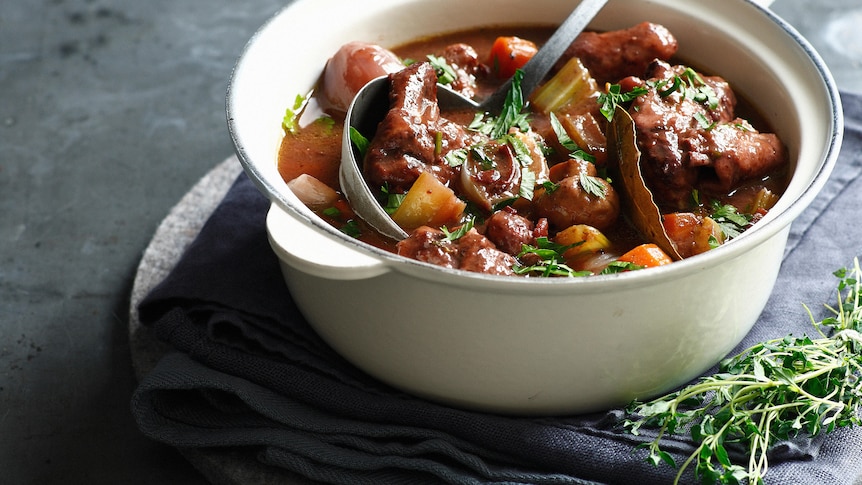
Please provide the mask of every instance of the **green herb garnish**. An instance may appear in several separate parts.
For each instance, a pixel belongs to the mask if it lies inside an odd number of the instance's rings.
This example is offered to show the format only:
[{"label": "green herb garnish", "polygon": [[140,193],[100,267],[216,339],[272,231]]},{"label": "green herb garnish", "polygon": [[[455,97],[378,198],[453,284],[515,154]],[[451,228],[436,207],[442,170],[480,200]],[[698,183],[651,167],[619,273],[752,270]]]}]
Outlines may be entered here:
[{"label": "green herb garnish", "polygon": [[559,189],[560,185],[556,183],[550,181],[546,181],[542,183],[542,185],[548,194],[552,194],[554,192]]},{"label": "green herb garnish", "polygon": [[401,205],[403,201],[407,194],[394,193],[390,191],[388,184],[386,184],[380,188],[382,194],[386,197],[386,201],[383,205],[384,210],[390,215],[394,213]]},{"label": "green herb garnish", "polygon": [[440,228],[444,235],[446,240],[453,242],[459,239],[465,235],[473,228],[475,223],[475,219],[471,217],[466,220],[463,224],[454,231],[450,231],[446,226]]},{"label": "green herb garnish", "polygon": [[496,168],[497,164],[493,157],[486,152],[487,145],[483,144],[476,144],[468,148],[470,156],[474,160],[481,166],[482,170],[491,170]]},{"label": "green herb garnish", "polygon": [[602,270],[600,274],[604,275],[609,274],[615,274],[619,273],[643,269],[646,267],[629,262],[619,261],[612,261]]},{"label": "green herb garnish", "polygon": [[582,173],[579,177],[579,183],[582,189],[588,194],[603,199],[607,194],[607,187],[602,183],[600,178]]},{"label": "green herb garnish", "polygon": [[534,195],[534,190],[536,183],[536,173],[531,169],[534,162],[528,146],[519,137],[512,135],[507,135],[505,138],[511,147],[521,168],[521,180],[519,186],[519,197],[528,200],[532,200]]},{"label": "green herb garnish", "polygon": [[453,67],[442,57],[432,55],[428,55],[427,58],[429,62],[434,69],[437,76],[437,82],[444,85],[450,84],[458,78],[457,73]]},{"label": "green herb garnish", "polygon": [[477,114],[467,128],[486,135],[493,139],[503,138],[513,127],[525,132],[530,129],[529,122],[529,113],[525,111],[527,106],[521,88],[521,83],[523,76],[523,71],[517,69],[511,80],[511,84],[499,116],[495,117],[490,117],[485,114]]},{"label": "green herb garnish", "polygon": [[308,101],[309,96],[300,94],[297,94],[293,105],[285,110],[285,114],[282,121],[282,127],[285,133],[296,134],[299,128],[299,120],[304,109]]},{"label": "green herb garnish", "polygon": [[[852,270],[843,269],[833,273],[839,279],[837,308],[826,307],[835,315],[816,323],[809,309],[809,315],[819,338],[787,336],[757,344],[721,362],[719,372],[675,392],[645,403],[635,401],[626,410],[632,417],[624,422],[625,430],[636,435],[644,428],[657,428],[657,436],[653,441],[637,446],[648,451],[647,461],[657,466],[663,463],[676,467],[674,458],[661,447],[663,437],[688,431],[698,448],[680,465],[675,484],[690,466],[702,483],[763,484],[768,467],[768,450],[778,441],[805,434],[813,436],[843,427],[862,424],[859,413],[862,395],[862,318],[862,270],[857,259]],[[726,447],[731,444],[744,447],[749,457],[745,465],[732,462]]]},{"label": "green herb garnish", "polygon": [[328,207],[322,211],[322,214],[328,217],[335,219],[339,218],[341,216],[341,212],[338,208],[334,207]]},{"label": "green herb garnish", "polygon": [[740,235],[750,223],[752,219],[752,215],[740,213],[735,206],[728,204],[722,204],[716,200],[712,200],[712,213],[710,216],[719,226],[727,239],[731,239]]},{"label": "green herb garnish", "polygon": [[721,243],[716,236],[712,235],[709,235],[707,243],[710,249],[715,249],[721,245]]},{"label": "green herb garnish", "polygon": [[540,262],[527,266],[516,265],[513,269],[516,274],[521,275],[533,274],[539,276],[545,277],[556,276],[565,276],[570,277],[591,275],[592,273],[588,271],[576,271],[565,264],[563,255],[568,250],[576,246],[581,243],[570,245],[562,245],[552,242],[546,237],[538,237],[535,246],[525,244],[517,257],[522,258],[528,255],[538,256]]},{"label": "green herb garnish", "polygon": [[469,150],[466,148],[459,148],[461,149],[450,150],[442,159],[451,167],[458,167],[462,165],[466,162],[469,156]]},{"label": "green herb garnish", "polygon": [[570,152],[575,152],[580,150],[579,146],[574,142],[565,130],[558,118],[553,112],[549,113],[550,123],[552,129],[556,135],[560,144],[567,150]]},{"label": "green herb garnish", "polygon": [[353,219],[349,219],[339,230],[348,236],[356,238],[360,237],[362,231],[357,221]]},{"label": "green herb garnish", "polygon": [[716,122],[710,119],[703,113],[698,113],[693,116],[698,123],[700,127],[706,131],[712,130],[715,126]]},{"label": "green herb garnish", "polygon": [[705,84],[704,80],[697,72],[690,68],[686,68],[681,75],[676,75],[669,79],[651,83],[651,86],[658,90],[660,96],[664,98],[669,96],[674,93],[679,92],[683,98],[688,98],[705,106],[712,111],[718,107],[719,100],[715,92],[709,85]]},{"label": "green herb garnish", "polygon": [[536,178],[536,174],[528,167],[521,167],[521,180],[519,186],[519,197],[528,200],[532,200],[535,194]]},{"label": "green herb garnish", "polygon": [[630,91],[625,93],[621,93],[621,86],[618,84],[609,84],[607,87],[607,92],[601,94],[598,98],[598,102],[601,106],[600,111],[608,121],[612,121],[614,112],[617,106],[632,101],[638,97],[648,93],[647,89],[639,86],[634,88]]},{"label": "green herb garnish", "polygon": [[350,139],[353,144],[358,150],[360,152],[360,156],[364,157],[369,145],[369,140],[363,135],[354,127],[350,125],[349,130],[349,135]]},{"label": "green herb garnish", "polygon": [[569,157],[572,159],[586,161],[595,164],[596,157],[589,153],[583,150],[579,149],[571,153],[570,153]]}]

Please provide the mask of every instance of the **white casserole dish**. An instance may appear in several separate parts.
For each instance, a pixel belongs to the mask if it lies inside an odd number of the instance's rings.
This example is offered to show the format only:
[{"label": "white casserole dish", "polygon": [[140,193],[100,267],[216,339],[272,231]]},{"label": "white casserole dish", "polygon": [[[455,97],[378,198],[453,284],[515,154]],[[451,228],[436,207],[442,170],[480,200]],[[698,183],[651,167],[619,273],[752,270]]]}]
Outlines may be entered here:
[{"label": "white casserole dish", "polygon": [[679,56],[728,79],[736,91],[754,104],[788,146],[793,167],[789,186],[775,208],[756,226],[731,243],[710,252],[660,268],[601,277],[549,280],[494,277],[449,270],[405,259],[353,240],[320,220],[291,193],[276,168],[284,108],[314,85],[327,58],[347,41],[362,40],[393,46],[421,36],[483,25],[556,24],[574,7],[575,0],[532,0],[526,9],[520,0],[377,0],[361,4],[340,0],[296,0],[271,19],[249,42],[232,75],[227,103],[229,129],[244,169],[273,204],[266,225],[292,295],[314,329],[337,351],[366,372],[405,391],[448,404],[486,411],[535,415],[589,412],[660,394],[695,377],[721,359],[751,328],[769,297],[779,269],[791,221],[811,202],[829,175],[840,148],[843,122],[837,88],[824,64],[803,37],[769,11],[748,0],[611,0],[590,26],[599,30],[624,28],[645,20],[665,24],[679,40]]}]

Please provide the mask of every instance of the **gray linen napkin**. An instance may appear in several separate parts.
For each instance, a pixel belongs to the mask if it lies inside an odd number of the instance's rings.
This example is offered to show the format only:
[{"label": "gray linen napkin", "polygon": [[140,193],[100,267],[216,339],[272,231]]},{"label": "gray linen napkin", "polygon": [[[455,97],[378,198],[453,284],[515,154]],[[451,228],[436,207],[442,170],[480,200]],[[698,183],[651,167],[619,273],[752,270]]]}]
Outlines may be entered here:
[{"label": "gray linen napkin", "polygon": [[[648,465],[636,445],[652,436],[633,437],[620,432],[621,409],[588,415],[547,418],[516,418],[461,410],[413,398],[372,379],[343,360],[315,335],[292,303],[266,239],[264,220],[268,203],[242,174],[171,274],[139,306],[142,321],[175,347],[140,384],[132,399],[132,411],[141,431],[152,439],[175,446],[199,448],[224,447],[254,450],[258,460],[322,482],[343,484],[488,483],[515,484],[670,483],[677,470]],[[771,338],[812,332],[803,303],[815,310],[834,299],[834,270],[850,264],[862,251],[862,97],[845,93],[846,132],[844,145],[834,173],[819,196],[794,224],[774,293],[760,319],[738,348]],[[862,429],[844,429],[816,439],[803,438],[778,444],[771,454],[770,483],[849,484],[862,475]],[[667,440],[666,447],[680,462],[694,447],[685,437]],[[682,483],[695,483],[691,472]]]}]

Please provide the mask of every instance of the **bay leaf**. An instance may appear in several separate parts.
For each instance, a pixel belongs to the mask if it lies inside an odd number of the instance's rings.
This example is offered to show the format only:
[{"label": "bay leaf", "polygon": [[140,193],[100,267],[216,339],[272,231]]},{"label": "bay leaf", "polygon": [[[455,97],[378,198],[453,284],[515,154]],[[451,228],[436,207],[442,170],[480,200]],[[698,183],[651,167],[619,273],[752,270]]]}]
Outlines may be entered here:
[{"label": "bay leaf", "polygon": [[662,223],[662,216],[653,196],[643,177],[640,166],[641,153],[638,148],[634,121],[624,108],[617,106],[612,120],[608,127],[607,139],[608,171],[612,178],[612,182],[620,197],[624,214],[647,240],[657,245],[674,260],[683,259],[667,234]]}]

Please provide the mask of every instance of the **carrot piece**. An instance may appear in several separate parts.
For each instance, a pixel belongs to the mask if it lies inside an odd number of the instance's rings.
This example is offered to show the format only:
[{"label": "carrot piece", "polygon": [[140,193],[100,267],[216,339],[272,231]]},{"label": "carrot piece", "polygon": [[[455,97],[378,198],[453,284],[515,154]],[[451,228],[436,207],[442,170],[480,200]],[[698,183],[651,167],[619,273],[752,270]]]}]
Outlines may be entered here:
[{"label": "carrot piece", "polygon": [[650,243],[639,245],[622,255],[618,260],[644,267],[654,267],[672,263],[672,259],[662,250],[657,245]]},{"label": "carrot piece", "polygon": [[490,51],[490,63],[493,67],[498,77],[505,79],[513,76],[516,70],[522,68],[535,54],[538,50],[536,44],[531,41],[512,36],[503,36],[496,39]]}]

